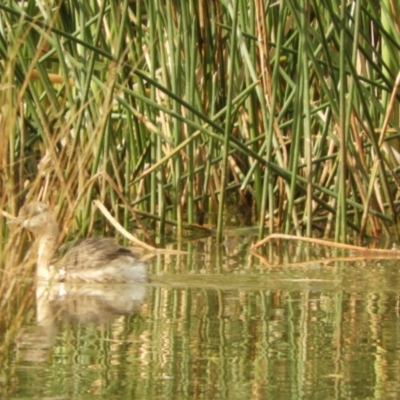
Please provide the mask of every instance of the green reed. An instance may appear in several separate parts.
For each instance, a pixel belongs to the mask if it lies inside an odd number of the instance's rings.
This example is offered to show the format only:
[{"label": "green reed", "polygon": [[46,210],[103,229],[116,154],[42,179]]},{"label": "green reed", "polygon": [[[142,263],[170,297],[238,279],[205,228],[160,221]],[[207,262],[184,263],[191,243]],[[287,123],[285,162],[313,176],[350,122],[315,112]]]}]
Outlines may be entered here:
[{"label": "green reed", "polygon": [[399,66],[399,36],[394,22],[399,18],[385,2],[378,8],[370,1],[348,3],[327,1],[266,3],[259,0],[196,2],[192,0],[125,2],[87,2],[83,4],[67,1],[56,4],[29,1],[0,4],[1,134],[1,207],[15,214],[22,202],[38,199],[60,205],[60,217],[78,222],[82,235],[86,235],[97,219],[91,200],[100,199],[127,228],[136,219],[136,224],[162,238],[172,224],[180,236],[197,225],[209,224],[216,228],[218,241],[233,217],[241,225],[258,225],[260,237],[277,230],[311,236],[318,232],[344,242],[353,234],[361,238],[398,232],[396,215],[399,120],[398,96],[395,81]]}]

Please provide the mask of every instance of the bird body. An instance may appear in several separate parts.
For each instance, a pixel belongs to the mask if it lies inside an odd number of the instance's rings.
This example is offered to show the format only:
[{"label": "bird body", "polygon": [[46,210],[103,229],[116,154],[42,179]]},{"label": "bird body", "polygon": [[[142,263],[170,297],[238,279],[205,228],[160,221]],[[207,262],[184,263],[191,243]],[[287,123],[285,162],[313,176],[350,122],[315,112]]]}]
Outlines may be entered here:
[{"label": "bird body", "polygon": [[57,255],[59,247],[58,243],[60,231],[54,214],[45,203],[30,203],[22,208],[18,217],[8,223],[17,224],[33,233],[38,241],[37,268],[37,276],[46,280],[95,282],[114,283],[139,283],[148,281],[148,276],[145,264],[129,249],[120,245],[110,238],[95,238],[80,240],[65,253],[61,260],[57,262]]}]

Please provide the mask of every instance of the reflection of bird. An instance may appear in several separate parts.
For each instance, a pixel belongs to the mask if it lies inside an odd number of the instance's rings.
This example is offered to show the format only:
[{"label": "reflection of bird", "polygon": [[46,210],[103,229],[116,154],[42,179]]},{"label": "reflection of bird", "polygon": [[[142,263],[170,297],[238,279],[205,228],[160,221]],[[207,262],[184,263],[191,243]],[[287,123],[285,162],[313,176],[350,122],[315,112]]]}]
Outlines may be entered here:
[{"label": "reflection of bird", "polygon": [[72,282],[53,282],[49,286],[48,282],[38,281],[36,287],[36,310],[37,326],[31,325],[24,328],[16,339],[17,349],[17,356],[20,361],[41,362],[48,360],[48,352],[54,345],[58,331],[59,323],[64,320],[84,324],[89,323],[98,325],[111,323],[120,316],[141,313],[141,307],[146,303],[147,287],[141,284],[129,283],[91,284],[87,283],[83,284]]},{"label": "reflection of bird", "polygon": [[95,238],[83,240],[71,247],[57,264],[58,272],[55,268],[56,257],[58,249],[59,228],[53,213],[45,203],[29,203],[21,209],[18,217],[8,223],[17,224],[34,233],[38,241],[37,270],[37,277],[64,281],[107,282],[115,283],[132,282],[146,282],[148,278],[147,271],[144,263],[137,258],[130,249],[118,245],[114,240],[106,238]]}]

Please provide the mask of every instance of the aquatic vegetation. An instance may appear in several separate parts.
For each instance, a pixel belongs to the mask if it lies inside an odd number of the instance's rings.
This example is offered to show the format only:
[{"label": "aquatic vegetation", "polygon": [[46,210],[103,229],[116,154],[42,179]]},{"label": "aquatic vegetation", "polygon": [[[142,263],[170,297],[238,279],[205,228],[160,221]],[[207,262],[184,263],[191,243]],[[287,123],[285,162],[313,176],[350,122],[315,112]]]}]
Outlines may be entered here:
[{"label": "aquatic vegetation", "polygon": [[99,199],[128,229],[133,220],[146,234],[154,229],[161,238],[174,226],[174,234],[184,235],[187,229],[200,229],[203,224],[216,228],[218,241],[227,224],[258,225],[260,238],[276,231],[308,236],[321,235],[345,242],[352,235],[360,237],[397,234],[398,170],[398,69],[399,33],[395,27],[395,11],[371,2],[337,3],[324,2],[305,5],[290,1],[272,4],[258,1],[208,2],[160,1],[84,3],[65,1],[56,6],[46,2],[10,2],[0,5],[1,111],[0,129],[1,191],[1,208],[15,215],[23,202],[35,200],[60,205],[59,215],[67,224],[76,220],[81,230],[79,235],[86,235],[98,217],[92,205],[92,199]]}]

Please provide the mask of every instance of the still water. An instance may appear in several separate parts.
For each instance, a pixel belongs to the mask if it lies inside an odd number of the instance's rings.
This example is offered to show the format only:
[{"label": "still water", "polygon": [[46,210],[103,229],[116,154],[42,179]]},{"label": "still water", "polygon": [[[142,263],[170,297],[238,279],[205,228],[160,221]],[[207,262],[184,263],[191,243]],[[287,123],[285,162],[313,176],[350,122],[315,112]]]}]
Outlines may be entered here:
[{"label": "still water", "polygon": [[[149,259],[148,263],[153,279],[149,285],[91,285],[37,285],[34,281],[25,280],[19,284],[25,287],[17,304],[8,305],[10,318],[1,325],[0,372],[0,399],[7,399],[322,399],[379,399],[400,398],[400,261],[370,259],[354,254],[339,254],[315,247],[294,244],[268,247],[262,256],[250,253],[251,237],[231,236],[219,247],[212,238],[185,242],[178,247],[188,254],[158,255]],[[16,315],[23,301],[25,305],[23,317]]]}]

